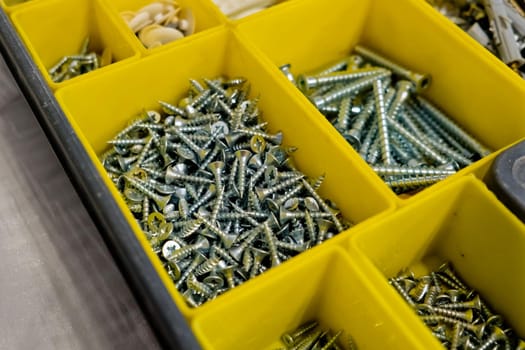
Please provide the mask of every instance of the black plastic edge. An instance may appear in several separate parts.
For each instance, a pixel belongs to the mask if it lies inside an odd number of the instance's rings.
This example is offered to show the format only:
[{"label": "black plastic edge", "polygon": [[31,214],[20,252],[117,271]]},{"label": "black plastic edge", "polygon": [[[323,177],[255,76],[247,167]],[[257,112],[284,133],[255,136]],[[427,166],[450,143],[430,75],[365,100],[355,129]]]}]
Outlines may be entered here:
[{"label": "black plastic edge", "polygon": [[196,350],[201,349],[188,324],[171,297],[140,244],[136,239],[132,230],[101,178],[83,146],[68,121],[50,89],[12,25],[6,13],[0,8],[0,50],[19,86],[74,186],[112,254],[163,347],[171,349]]},{"label": "black plastic edge", "polygon": [[513,212],[519,219],[525,223],[525,140],[501,153],[495,160],[485,180],[488,187],[504,205]]}]

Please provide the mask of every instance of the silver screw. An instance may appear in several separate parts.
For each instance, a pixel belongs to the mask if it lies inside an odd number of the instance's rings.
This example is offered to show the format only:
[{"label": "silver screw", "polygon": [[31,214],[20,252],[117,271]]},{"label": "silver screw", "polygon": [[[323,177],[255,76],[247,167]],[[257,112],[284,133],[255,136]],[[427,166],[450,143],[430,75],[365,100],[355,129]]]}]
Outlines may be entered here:
[{"label": "silver screw", "polygon": [[364,57],[364,58],[381,66],[383,66],[391,70],[397,74],[411,81],[415,84],[416,90],[419,91],[426,89],[430,84],[431,80],[430,76],[414,72],[402,67],[399,65],[362,46],[358,45],[354,48],[354,51]]},{"label": "silver screw", "polygon": [[385,102],[383,81],[379,79],[373,82],[373,88],[375,103],[375,108],[378,121],[378,137],[381,150],[381,156],[384,164],[389,165],[393,164],[393,160],[391,154],[389,133],[388,130],[386,109]]}]

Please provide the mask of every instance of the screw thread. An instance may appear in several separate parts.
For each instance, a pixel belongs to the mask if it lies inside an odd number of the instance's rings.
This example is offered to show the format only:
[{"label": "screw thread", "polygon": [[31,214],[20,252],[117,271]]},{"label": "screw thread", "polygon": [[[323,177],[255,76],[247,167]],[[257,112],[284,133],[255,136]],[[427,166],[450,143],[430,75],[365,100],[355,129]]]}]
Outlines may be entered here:
[{"label": "screw thread", "polygon": [[348,64],[348,58],[344,58],[344,59],[329,65],[328,67],[322,69],[314,74],[316,76],[320,76],[329,74],[342,70],[346,68]]},{"label": "screw thread", "polygon": [[213,294],[213,290],[204,283],[198,281],[196,277],[192,274],[189,275],[186,283],[188,288],[194,292],[194,293],[199,295],[204,298],[211,298],[212,294]]},{"label": "screw thread", "polygon": [[377,123],[374,123],[369,129],[363,141],[360,146],[359,151],[360,156],[364,159],[366,160],[368,152],[376,137],[377,137],[378,129]]},{"label": "screw thread", "polygon": [[407,69],[376,53],[359,45],[354,48],[354,51],[362,56],[366,59],[374,63],[389,69],[395,73],[411,81],[415,84],[417,90],[423,90],[429,85],[430,81],[430,77],[422,74],[417,73]]},{"label": "screw thread", "polygon": [[186,280],[189,275],[193,273],[195,269],[199,266],[205,258],[202,254],[197,254],[191,263],[185,270],[182,274],[179,279],[176,283],[176,287],[179,289]]},{"label": "screw thread", "polygon": [[485,156],[492,152],[482,145],[458,125],[445,115],[444,113],[420,96],[418,96],[417,100],[422,107],[431,114],[434,119],[453,134],[462,142],[480,155]]},{"label": "screw thread", "polygon": [[272,231],[267,222],[266,221],[263,225],[263,231],[265,238],[267,244],[270,251],[270,254],[272,262],[272,266],[276,266],[281,264],[281,262],[278,256],[278,252],[275,241],[276,239]]},{"label": "screw thread", "polygon": [[169,184],[173,182],[174,181],[178,180],[197,183],[204,184],[213,184],[214,182],[213,180],[206,178],[190,175],[186,175],[178,173],[170,167],[166,171],[165,175],[165,179],[167,184]]},{"label": "screw thread", "polygon": [[182,109],[166,102],[162,101],[158,101],[158,102],[161,106],[162,110],[166,113],[174,115],[185,116],[186,116],[186,112]]},{"label": "screw thread", "polygon": [[404,289],[398,281],[394,279],[389,279],[389,284],[393,286],[398,292],[401,296],[409,305],[414,306],[415,306],[416,303],[415,302],[405,289]]},{"label": "screw thread", "polygon": [[299,175],[295,177],[284,181],[283,181],[276,185],[268,188],[260,188],[256,187],[255,189],[259,198],[261,200],[269,196],[274,193],[289,187],[294,184],[301,180],[304,176],[303,175]]},{"label": "screw thread", "polygon": [[450,170],[428,167],[422,167],[418,168],[405,166],[394,166],[372,165],[373,170],[381,176],[445,176],[454,174],[456,172],[454,170]]},{"label": "screw thread", "polygon": [[194,272],[195,276],[200,276],[205,274],[211,271],[216,268],[219,264],[221,260],[217,257],[212,257],[199,264],[198,267],[196,267]]},{"label": "screw thread", "polygon": [[336,127],[341,130],[346,130],[348,127],[349,122],[350,118],[352,105],[352,101],[350,97],[345,97],[340,103],[338,116],[336,122]]},{"label": "screw thread", "polygon": [[338,101],[346,97],[360,92],[371,85],[375,81],[379,79],[383,79],[388,76],[389,76],[390,72],[386,71],[387,72],[382,72],[370,77],[364,77],[357,80],[353,82],[331,91],[324,95],[312,98],[312,101],[316,107],[320,108],[333,102]]},{"label": "screw thread", "polygon": [[303,178],[301,181],[302,181],[304,187],[311,195],[316,200],[319,205],[325,212],[330,214],[331,218],[335,225],[338,231],[338,232],[342,232],[344,230],[344,226],[342,224],[333,212],[332,210],[307,181]]},{"label": "screw thread", "polygon": [[373,90],[375,102],[375,108],[377,117],[378,127],[379,142],[381,153],[381,157],[384,164],[389,165],[393,163],[391,153],[389,137],[388,126],[386,118],[387,116],[386,111],[384,91],[383,80],[376,80],[373,84]]},{"label": "screw thread", "polygon": [[404,190],[407,189],[411,189],[429,186],[446,178],[449,175],[445,176],[441,175],[437,176],[427,176],[415,177],[396,179],[388,179],[384,182],[390,187],[394,189],[400,189]]},{"label": "screw thread", "polygon": [[280,145],[282,142],[282,134],[283,133],[279,132],[275,134],[271,134],[263,132],[253,129],[242,127],[244,128],[239,128],[237,131],[243,134],[251,136],[256,136],[264,138],[267,141],[269,141],[275,144]]},{"label": "screw thread", "polygon": [[388,124],[393,127],[396,131],[413,144],[413,146],[417,148],[429,157],[440,164],[446,164],[450,161],[445,158],[431,148],[423,142],[413,135],[400,124],[396,120],[392,119],[387,116]]},{"label": "screw thread", "polygon": [[304,91],[309,91],[310,89],[314,89],[324,85],[334,85],[340,83],[346,83],[360,78],[374,76],[378,74],[388,72],[383,68],[365,68],[358,70],[350,72],[352,73],[344,72],[335,72],[327,73],[320,75],[312,76],[308,76],[300,75],[297,80],[298,82],[298,86]]},{"label": "screw thread", "polygon": [[212,253],[217,255],[222,259],[229,265],[234,265],[237,263],[229,253],[222,248],[216,245],[215,245],[213,246],[212,247]]}]

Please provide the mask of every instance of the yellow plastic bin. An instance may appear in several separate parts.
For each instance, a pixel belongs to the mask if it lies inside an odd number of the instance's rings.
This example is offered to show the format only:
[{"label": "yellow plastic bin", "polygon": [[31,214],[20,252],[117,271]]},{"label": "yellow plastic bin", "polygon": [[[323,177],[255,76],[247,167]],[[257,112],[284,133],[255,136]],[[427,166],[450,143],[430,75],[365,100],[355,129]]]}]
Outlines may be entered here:
[{"label": "yellow plastic bin", "polygon": [[[41,72],[52,89],[56,89],[78,80],[82,80],[91,75],[98,75],[113,67],[123,64],[138,57],[139,53],[134,50],[124,31],[124,25],[120,22],[105,9],[102,0],[78,0],[74,1],[64,0],[32,0],[27,5],[12,13],[12,20],[16,28]],[[54,83],[47,71],[67,55],[75,55],[79,53],[84,41],[88,36],[90,41],[89,49],[100,54],[106,47],[111,51],[113,63],[107,66],[59,83]]]},{"label": "yellow plastic bin", "polygon": [[425,349],[439,349],[443,348],[411,308],[404,301],[388,283],[386,279],[394,277],[406,267],[418,276],[434,271],[442,262],[450,261],[460,277],[471,288],[479,292],[481,298],[487,302],[495,313],[501,314],[509,324],[521,337],[525,337],[525,324],[523,317],[525,310],[525,280],[523,273],[525,266],[525,226],[478,180],[469,175],[452,184],[435,192],[432,196],[427,196],[406,206],[387,218],[379,219],[367,226],[356,230],[349,240],[349,250],[362,258],[363,271],[375,285],[376,290],[385,298],[395,298],[399,302],[392,305],[399,320],[403,321],[427,345]]},{"label": "yellow plastic bin", "polygon": [[[312,177],[325,173],[326,177],[320,191],[321,195],[334,201],[346,218],[357,223],[394,208],[395,203],[374,181],[370,181],[367,172],[354,161],[331,137],[311,112],[291,94],[288,86],[277,79],[273,71],[256,57],[234,32],[224,29],[216,29],[204,36],[196,37],[159,54],[150,56],[140,61],[59,90],[56,95],[58,100],[99,170],[102,177],[110,188],[136,234],[166,282],[167,287],[185,315],[192,317],[196,311],[185,304],[161,266],[117,190],[110,181],[97,157],[108,148],[106,142],[144,109],[158,109],[158,100],[174,103],[188,87],[190,78],[224,76],[233,77],[244,76],[251,84],[251,96],[260,96],[259,106],[271,132],[283,131],[283,144],[299,147],[293,155],[299,170]],[[204,310],[211,301],[198,308]],[[350,234],[351,229],[339,235]]]},{"label": "yellow plastic bin", "polygon": [[283,346],[278,340],[285,331],[289,331],[310,320],[318,320],[321,329],[335,331],[344,330],[340,338],[340,344],[346,344],[347,336],[351,335],[359,349],[420,349],[425,347],[397,315],[389,309],[388,304],[398,302],[385,300],[369,282],[366,276],[356,263],[340,248],[331,247],[305,253],[280,270],[270,271],[256,281],[249,282],[245,289],[235,291],[193,320],[192,325],[196,336],[205,350],[252,350],[277,349]]},{"label": "yellow plastic bin", "polygon": [[[421,0],[289,0],[241,20],[227,20],[210,0],[180,1],[196,10],[198,33],[157,49],[145,50],[118,14],[122,10],[136,10],[151,0],[32,0],[16,6],[12,0],[0,1],[55,96],[56,102],[66,115],[62,126],[71,126],[90,158],[90,164],[74,164],[79,154],[69,154],[66,160],[72,168],[93,167],[112,197],[98,199],[115,201],[131,230],[123,229],[134,243],[138,241],[173,300],[205,349],[271,349],[281,334],[314,317],[324,326],[344,330],[355,338],[360,349],[395,348],[404,349],[443,348],[386,280],[408,266],[422,274],[446,259],[452,262],[461,276],[500,312],[523,337],[525,332],[523,319],[525,283],[520,277],[524,271],[525,227],[480,182],[497,154],[525,138],[525,85],[516,75]],[[188,306],[177,290],[97,157],[109,148],[107,142],[145,109],[160,110],[158,100],[174,103],[189,89],[189,79],[212,78],[221,75],[247,78],[251,85],[250,98],[260,97],[259,106],[271,132],[283,131],[283,144],[299,147],[293,158],[301,171],[311,177],[327,175],[320,189],[321,197],[332,200],[356,226],[194,310]],[[406,201],[395,195],[302,94],[286,78],[277,67],[290,62],[294,73],[308,72],[347,56],[358,42],[414,70],[432,74],[433,83],[425,95],[473,135],[495,152]],[[87,35],[97,51],[110,47],[116,63],[56,85],[46,71],[63,56],[76,53]],[[75,148],[58,140],[63,153]]]},{"label": "yellow plastic bin", "polygon": [[[296,74],[315,71],[350,54],[356,44],[363,45],[414,71],[428,73],[432,76],[432,84],[424,94],[476,138],[493,150],[492,154],[462,170],[451,178],[471,173],[481,176],[485,174],[489,164],[499,152],[525,137],[525,122],[523,118],[525,111],[525,86],[519,77],[511,72],[492,55],[473,43],[468,36],[421,0],[390,1],[386,0],[331,0],[323,2],[322,6],[315,0],[294,1],[268,12],[266,16],[253,16],[240,23],[237,28],[273,65],[274,72],[279,72],[278,67],[290,63],[292,72]],[[298,89],[293,93],[315,114],[334,139],[345,145],[348,153],[357,154]],[[430,187],[435,188],[446,183],[448,179]],[[283,74],[279,80],[288,82]],[[408,201],[399,201],[400,206]],[[370,168],[370,176],[375,176]],[[389,191],[385,184],[385,191]]]}]

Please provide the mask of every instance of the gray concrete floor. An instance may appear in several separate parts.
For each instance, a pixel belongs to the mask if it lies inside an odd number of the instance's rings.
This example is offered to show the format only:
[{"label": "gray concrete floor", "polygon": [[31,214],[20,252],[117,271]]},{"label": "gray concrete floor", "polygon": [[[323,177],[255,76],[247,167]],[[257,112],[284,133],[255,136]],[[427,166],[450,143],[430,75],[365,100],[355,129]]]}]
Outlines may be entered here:
[{"label": "gray concrete floor", "polygon": [[20,94],[4,62],[0,57],[0,349],[158,349],[159,345],[118,269],[49,144],[24,98]]}]

